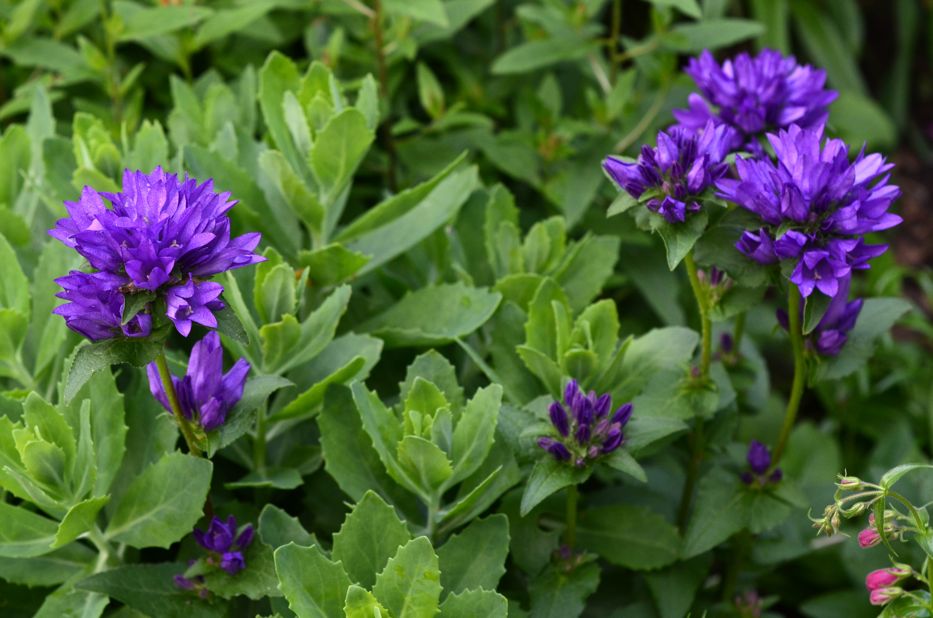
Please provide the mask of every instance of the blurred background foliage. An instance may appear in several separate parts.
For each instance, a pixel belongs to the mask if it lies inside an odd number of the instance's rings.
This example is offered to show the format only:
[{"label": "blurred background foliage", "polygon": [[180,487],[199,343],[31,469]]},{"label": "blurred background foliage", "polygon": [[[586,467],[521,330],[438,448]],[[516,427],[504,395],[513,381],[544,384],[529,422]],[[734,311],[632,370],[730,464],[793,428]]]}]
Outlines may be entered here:
[{"label": "blurred background foliage", "polygon": [[[268,135],[257,101],[260,69],[273,50],[297,61],[300,75],[313,60],[332,70],[344,92],[374,124],[374,144],[363,157],[346,201],[344,221],[353,219],[388,197],[435,176],[466,150],[486,187],[500,182],[512,192],[522,230],[552,215],[563,215],[572,238],[589,231],[619,240],[619,259],[602,293],[618,302],[623,335],[688,322],[690,302],[686,281],[665,269],[661,242],[636,228],[627,217],[604,217],[615,190],[604,178],[599,163],[609,152],[632,155],[672,120],[670,110],[684,106],[693,83],[680,71],[685,58],[707,48],[720,55],[772,47],[824,68],[840,97],[831,107],[830,130],[850,142],[882,151],[897,164],[894,174],[904,193],[898,208],[906,222],[884,238],[894,246],[858,283],[865,296],[908,296],[917,307],[879,348],[873,361],[843,381],[822,384],[807,395],[796,439],[812,448],[788,454],[786,470],[817,487],[845,467],[872,476],[908,456],[933,450],[933,383],[931,307],[933,135],[933,5],[917,0],[268,0],[216,1],[0,0],[0,230],[14,245],[28,273],[35,267],[45,230],[84,183],[104,189],[118,180],[122,167],[145,167],[169,159],[175,167],[220,177],[210,152],[242,165],[227,172],[229,187],[247,208],[233,213],[243,227],[258,224],[269,207],[242,175],[255,176],[253,145]],[[800,604],[806,616],[861,616],[868,605],[852,586],[866,571],[850,545],[804,559],[812,544],[804,523],[785,525],[753,549],[768,590],[780,591],[787,607]],[[374,274],[368,302],[350,307],[362,319],[410,289],[457,280],[456,265],[447,260],[450,238],[442,227]],[[770,367],[773,392],[785,392],[791,375],[783,339],[775,334],[771,299],[751,309],[746,329]],[[739,435],[749,440],[779,422],[780,401],[759,387],[760,407],[776,412],[742,418]],[[388,349],[375,380],[389,393],[413,351]],[[465,205],[457,226],[481,225],[482,204]],[[340,522],[339,505],[315,505],[317,520]],[[808,491],[811,504],[822,504],[832,489]],[[768,565],[786,560],[791,567],[768,572]],[[377,91],[378,110],[366,108]],[[752,371],[749,383],[768,378]],[[648,579],[651,590],[665,582]]]}]

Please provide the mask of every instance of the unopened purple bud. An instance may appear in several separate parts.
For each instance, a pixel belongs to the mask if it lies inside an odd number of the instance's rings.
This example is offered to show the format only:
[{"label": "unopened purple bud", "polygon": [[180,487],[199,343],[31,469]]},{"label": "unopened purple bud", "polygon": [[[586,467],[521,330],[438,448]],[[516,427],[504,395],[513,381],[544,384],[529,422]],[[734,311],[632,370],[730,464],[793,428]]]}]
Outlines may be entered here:
[{"label": "unopened purple bud", "polygon": [[730,354],[733,350],[734,346],[734,341],[731,334],[727,332],[723,332],[720,337],[720,345],[722,352],[726,354]]},{"label": "unopened purple bud", "polygon": [[776,318],[778,323],[785,331],[789,330],[789,318],[787,312],[783,309],[778,309],[776,312]]},{"label": "unopened purple bud", "polygon": [[613,423],[617,423],[621,426],[625,426],[632,415],[633,411],[633,403],[625,403],[615,411],[611,419]]},{"label": "unopened purple bud", "polygon": [[614,424],[609,430],[606,438],[603,443],[602,450],[603,453],[609,453],[617,449],[622,444],[624,436],[620,427]]},{"label": "unopened purple bud", "polygon": [[610,394],[606,393],[596,399],[593,407],[596,418],[602,418],[607,415],[612,402]]},{"label": "unopened purple bud", "polygon": [[710,270],[709,280],[711,286],[717,286],[723,281],[724,275],[723,271],[720,270],[714,266]]},{"label": "unopened purple bud", "polygon": [[769,476],[769,482],[774,484],[778,483],[782,480],[783,476],[783,472],[780,468],[776,468]]},{"label": "unopened purple bud", "polygon": [[740,476],[741,481],[746,485],[751,485],[755,479],[754,475],[751,472],[743,471]]},{"label": "unopened purple bud", "polygon": [[586,422],[578,425],[574,436],[579,445],[583,445],[587,444],[592,436],[592,428],[590,422]]},{"label": "unopened purple bud", "polygon": [[578,399],[583,397],[576,380],[570,380],[567,384],[564,391],[564,403],[572,409],[572,410],[576,408]]},{"label": "unopened purple bud", "polygon": [[230,575],[234,575],[245,568],[245,561],[241,552],[237,551],[223,553],[221,558],[220,567]]},{"label": "unopened purple bud", "polygon": [[567,461],[571,459],[572,456],[568,448],[562,443],[549,437],[540,437],[538,440],[538,445],[549,453],[559,461]]},{"label": "unopened purple bud", "polygon": [[588,448],[587,453],[587,457],[592,460],[597,458],[601,454],[601,450],[598,446],[594,445]]},{"label": "unopened purple bud", "polygon": [[560,434],[565,437],[569,434],[569,421],[567,413],[563,406],[558,402],[553,402],[549,407],[549,414],[551,422]]},{"label": "unopened purple bud", "polygon": [[173,577],[173,581],[176,587],[186,590],[192,590],[195,586],[195,582],[192,580],[182,575],[178,574]]},{"label": "unopened purple bud", "polygon": [[756,474],[763,474],[769,467],[771,463],[771,456],[767,447],[762,443],[754,439],[750,444],[747,455],[747,461],[752,471]]}]

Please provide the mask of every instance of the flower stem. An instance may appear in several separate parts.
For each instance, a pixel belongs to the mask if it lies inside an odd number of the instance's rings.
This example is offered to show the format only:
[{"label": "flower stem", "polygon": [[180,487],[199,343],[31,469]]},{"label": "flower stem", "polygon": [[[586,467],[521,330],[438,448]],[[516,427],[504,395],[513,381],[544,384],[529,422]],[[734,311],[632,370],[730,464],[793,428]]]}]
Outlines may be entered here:
[{"label": "flower stem", "polygon": [[733,348],[736,358],[738,355],[742,339],[744,335],[746,316],[746,312],[741,312],[736,317],[734,322],[733,339]]},{"label": "flower stem", "polygon": [[677,524],[682,533],[684,532],[688,521],[694,490],[699,474],[704,454],[703,419],[697,416],[695,426],[689,437],[690,455],[684,484],[678,509]]},{"label": "flower stem", "polygon": [[163,387],[167,397],[173,415],[179,427],[187,445],[189,452],[193,455],[198,456],[202,456],[202,451],[198,446],[190,423],[182,411],[178,401],[171,375],[164,352],[165,351],[161,351],[155,360]]},{"label": "flower stem", "polygon": [[784,420],[780,435],[772,456],[772,469],[776,467],[786,447],[789,436],[793,428],[798,411],[805,385],[805,364],[803,338],[800,316],[800,295],[796,286],[789,284],[788,295],[788,323],[794,362],[794,374],[792,386],[785,413]]},{"label": "flower stem", "polygon": [[255,431],[256,433],[253,442],[253,452],[254,466],[256,470],[261,471],[265,469],[266,459],[266,417],[267,413],[265,404],[257,408],[256,426]]},{"label": "flower stem", "polygon": [[568,489],[567,493],[566,508],[566,517],[564,535],[564,543],[568,548],[573,548],[575,544],[576,534],[577,509],[579,498],[579,492],[576,485],[571,485]]},{"label": "flower stem", "polygon": [[708,298],[701,286],[698,275],[698,270],[691,251],[685,256],[684,261],[691,287],[696,300],[701,326],[701,352],[699,369],[700,377],[704,379],[708,377],[711,360],[712,336],[711,321],[709,315]]}]

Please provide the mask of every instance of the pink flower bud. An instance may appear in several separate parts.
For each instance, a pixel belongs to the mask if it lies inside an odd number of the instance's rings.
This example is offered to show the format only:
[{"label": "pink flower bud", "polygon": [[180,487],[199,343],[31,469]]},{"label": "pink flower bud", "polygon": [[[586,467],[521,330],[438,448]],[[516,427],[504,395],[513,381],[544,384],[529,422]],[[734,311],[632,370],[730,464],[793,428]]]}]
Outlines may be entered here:
[{"label": "pink flower bud", "polygon": [[859,532],[858,536],[858,540],[860,547],[865,548],[873,547],[881,542],[881,538],[877,531],[873,528],[866,528]]},{"label": "pink flower bud", "polygon": [[878,606],[884,605],[901,596],[904,591],[898,587],[886,587],[870,591],[870,604]]},{"label": "pink flower bud", "polygon": [[870,591],[888,587],[894,584],[901,579],[900,575],[893,573],[893,569],[888,568],[884,569],[877,569],[867,574],[865,581],[866,588]]}]

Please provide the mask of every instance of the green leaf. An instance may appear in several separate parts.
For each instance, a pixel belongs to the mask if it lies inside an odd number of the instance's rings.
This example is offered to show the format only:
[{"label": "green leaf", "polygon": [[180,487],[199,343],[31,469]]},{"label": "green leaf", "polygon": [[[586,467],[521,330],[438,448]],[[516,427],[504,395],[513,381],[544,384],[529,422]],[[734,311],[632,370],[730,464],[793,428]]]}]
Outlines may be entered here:
[{"label": "green leaf", "polygon": [[189,533],[201,516],[210,485],[213,464],[207,460],[176,452],[164,455],[160,460],[143,471],[129,486],[117,505],[106,531],[106,537],[136,547],[168,547]]},{"label": "green leaf", "polygon": [[311,190],[279,151],[273,150],[268,150],[261,153],[258,160],[260,169],[264,172],[289,208],[305,225],[313,238],[318,237],[323,231],[326,214],[324,206],[320,202],[315,192]]},{"label": "green leaf", "polygon": [[643,507],[625,506],[605,506],[591,509],[581,513],[577,528],[577,536],[582,546],[598,554],[613,564],[636,570],[647,570],[659,568],[672,563],[677,559],[681,541],[676,528],[659,515]]},{"label": "green leaf", "polygon": [[259,73],[259,87],[258,98],[265,122],[276,148],[281,151],[293,169],[301,175],[301,171],[307,170],[307,165],[295,146],[286,122],[283,102],[286,92],[298,92],[301,80],[294,62],[277,51],[273,51],[268,57]]},{"label": "green leaf", "polygon": [[30,312],[29,280],[24,274],[14,251],[4,236],[0,235],[0,308],[11,309],[24,316],[28,316]]},{"label": "green leaf", "polygon": [[665,40],[667,46],[677,51],[694,53],[707,49],[712,50],[730,46],[747,39],[759,36],[765,30],[760,23],[751,20],[732,18],[723,18],[719,19],[707,19],[700,22],[679,24],[674,26]]},{"label": "green leaf", "polygon": [[66,545],[94,527],[98,512],[110,501],[110,495],[94,498],[90,498],[76,504],[70,508],[60,524],[51,548],[56,549]]},{"label": "green leaf", "polygon": [[628,448],[619,448],[612,452],[605,460],[606,464],[612,468],[626,474],[643,483],[647,483],[647,477],[645,472],[628,450]]},{"label": "green leaf", "polygon": [[830,123],[835,129],[848,143],[857,144],[866,144],[867,147],[875,149],[888,149],[897,142],[897,128],[886,111],[872,99],[859,93],[848,91],[843,91],[832,105],[830,111]]},{"label": "green leaf", "polygon": [[41,556],[28,558],[6,558],[0,561],[0,577],[9,583],[30,586],[48,587],[58,585],[72,578],[77,579],[79,575],[91,573],[98,554],[82,544],[74,543]]},{"label": "green leaf", "polygon": [[435,75],[425,63],[419,62],[416,68],[416,73],[419,99],[423,109],[427,112],[430,117],[437,119],[443,114],[445,109],[444,94],[443,90]]},{"label": "green leaf", "polygon": [[[357,273],[361,275],[373,270],[406,251],[452,220],[478,184],[478,173],[475,165],[455,172],[446,169],[433,179],[408,191],[401,193],[378,205],[357,220],[336,237],[349,250],[370,256],[370,261]],[[451,167],[459,163],[459,158]]]},{"label": "green leaf", "polygon": [[574,618],[580,615],[584,609],[586,600],[597,589],[600,578],[600,569],[595,563],[588,563],[577,567],[569,572],[558,567],[552,566],[534,580],[529,587],[529,595],[531,599],[531,614],[537,618]]},{"label": "green leaf", "polygon": [[322,201],[326,207],[331,204],[349,183],[355,170],[365,155],[373,141],[375,136],[364,115],[356,108],[348,108],[333,117],[318,133],[309,155],[311,169],[322,191]]},{"label": "green leaf", "polygon": [[463,407],[465,399],[463,391],[457,380],[455,367],[441,354],[433,348],[415,357],[417,358],[407,367],[405,381],[400,384],[400,400],[407,401],[411,390],[418,377],[432,384],[440,390],[447,402],[458,410]]},{"label": "green leaf", "polygon": [[[828,309],[831,298],[821,293],[815,293],[804,299],[804,310],[802,324],[802,331],[804,335],[808,335],[816,328]],[[797,291],[792,288],[792,293]]]},{"label": "green leaf", "polygon": [[326,287],[342,283],[352,278],[370,261],[371,257],[360,252],[350,250],[338,243],[333,243],[312,251],[304,250],[299,252],[296,265],[308,269],[310,285],[318,287]]},{"label": "green leaf", "polygon": [[479,589],[472,589],[457,593],[451,594],[441,603],[438,618],[470,618],[481,615],[485,618],[507,618],[509,611],[508,599],[493,590]]},{"label": "green leaf", "polygon": [[217,331],[222,334],[245,346],[250,345],[250,339],[237,313],[229,304],[222,309],[213,313],[218,322]]},{"label": "green leaf", "polygon": [[42,605],[35,614],[33,618],[97,618],[103,614],[104,610],[110,601],[108,597],[97,593],[75,590],[67,586],[63,586],[46,597]]},{"label": "green leaf", "polygon": [[452,474],[452,468],[451,463],[444,451],[432,442],[419,436],[406,435],[397,446],[397,460],[405,475],[413,481],[421,496],[427,501],[445,487]]},{"label": "green leaf", "polygon": [[675,371],[683,374],[700,339],[693,330],[681,327],[669,327],[660,329],[655,329],[633,340],[625,350],[618,371],[608,372],[604,378],[595,388],[601,392],[610,391],[614,401],[622,402],[630,401],[641,392],[649,381],[660,373]]},{"label": "green leaf", "polygon": [[471,333],[484,324],[493,314],[501,299],[501,295],[483,288],[472,288],[458,282],[454,284],[444,284],[426,287],[409,293],[389,309],[363,324],[360,328],[384,339],[387,345],[393,347],[416,346],[435,346],[445,344]]},{"label": "green leaf", "polygon": [[251,429],[254,422],[256,409],[264,405],[271,394],[279,389],[293,386],[289,380],[275,375],[262,375],[249,379],[245,384],[242,396],[228,415],[224,424],[215,430],[208,433],[208,456],[212,457],[218,450],[232,443]]},{"label": "green leaf", "polygon": [[577,485],[583,482],[588,478],[590,471],[585,468],[579,468],[556,461],[549,455],[538,460],[533,468],[526,484],[522,497],[520,513],[523,517],[542,501],[554,493],[571,485]]},{"label": "green leaf", "polygon": [[258,532],[262,542],[273,548],[277,548],[290,543],[303,546],[317,544],[314,535],[308,532],[296,517],[292,517],[284,510],[272,504],[267,504],[262,510],[258,519]]},{"label": "green leaf", "polygon": [[303,618],[342,618],[344,604],[348,589],[352,583],[340,564],[329,561],[317,546],[303,547],[291,543],[277,549],[273,555],[280,588],[285,596],[292,611]]},{"label": "green leaf", "polygon": [[199,27],[193,43],[195,49],[199,49],[208,44],[245,29],[276,7],[274,0],[254,0],[253,2],[232,8],[219,10],[208,17]]},{"label": "green leaf", "polygon": [[816,370],[815,381],[834,380],[847,376],[861,367],[871,358],[877,339],[889,330],[894,323],[912,307],[908,301],[900,298],[868,298],[864,303],[853,330],[849,332],[847,342],[836,357],[822,358]]},{"label": "green leaf", "polygon": [[397,553],[389,560],[384,570],[378,574],[372,591],[388,609],[394,618],[420,618],[424,616],[432,616],[437,612],[441,589],[438,559],[427,537],[422,536],[414,539],[398,549]]},{"label": "green leaf", "polygon": [[701,585],[708,575],[711,564],[712,556],[708,554],[689,561],[676,563],[661,571],[644,574],[645,578],[660,613],[660,618],[681,618],[689,615],[695,597]]},{"label": "green leaf", "polygon": [[491,69],[493,74],[503,75],[529,72],[559,63],[583,58],[594,49],[594,43],[586,38],[574,33],[541,40],[532,40],[513,47],[497,58],[493,63]]},{"label": "green leaf", "polygon": [[904,464],[895,467],[889,470],[883,475],[879,481],[879,485],[886,489],[890,489],[906,474],[916,470],[929,470],[933,469],[933,465],[929,464]]},{"label": "green leaf", "polygon": [[444,4],[439,0],[385,0],[384,5],[386,11],[391,15],[403,16],[410,17],[416,20],[434,24],[441,27],[447,27],[449,23],[447,14]]},{"label": "green leaf", "polygon": [[3,524],[0,528],[0,556],[7,558],[23,558],[43,555],[52,551],[52,544],[56,536],[58,525],[53,521],[19,506],[14,506],[0,501],[0,520]]},{"label": "green leaf", "polygon": [[348,588],[347,595],[344,607],[344,613],[346,618],[369,618],[385,616],[389,616],[388,610],[382,606],[373,594],[361,586],[354,584]]},{"label": "green leaf", "polygon": [[265,324],[260,329],[260,337],[262,341],[264,373],[271,374],[281,374],[312,359],[323,350],[333,338],[338,324],[345,310],[351,294],[351,288],[345,285],[335,289],[318,308],[300,323],[292,315],[285,315],[281,321],[273,324]]},{"label": "green leaf", "polygon": [[437,552],[441,573],[441,581],[445,595],[462,593],[472,589],[480,589],[495,590],[501,577],[505,572],[505,563],[509,550],[509,529],[507,517],[501,513],[486,518],[476,520],[459,533],[451,536]]},{"label": "green leaf", "polygon": [[262,470],[257,470],[249,473],[237,481],[224,483],[224,487],[231,489],[254,488],[271,488],[289,490],[301,486],[303,482],[300,472],[294,468],[274,467],[267,467]]},{"label": "green leaf", "polygon": [[658,229],[659,234],[664,242],[669,270],[674,271],[679,264],[692,249],[705,230],[709,218],[705,210],[691,215],[686,222],[679,224],[664,223]]},{"label": "green leaf", "polygon": [[682,559],[688,559],[701,554],[722,543],[745,526],[745,515],[742,504],[744,495],[739,486],[740,482],[735,474],[720,468],[715,468],[702,477],[698,484],[693,513],[685,531],[681,555]]},{"label": "green leaf", "polygon": [[135,40],[140,41],[188,28],[210,16],[214,12],[208,8],[193,6],[164,6],[149,8],[142,8],[131,2],[117,1],[115,5],[116,13],[124,18],[124,27],[118,38],[122,41]]},{"label": "green leaf", "polygon": [[702,15],[701,10],[696,0],[647,0],[652,4],[656,6],[669,7],[675,8],[685,15],[696,19],[700,19]]},{"label": "green leaf", "polygon": [[864,95],[866,90],[855,56],[847,46],[834,21],[826,16],[817,5],[804,1],[792,0],[791,9],[794,24],[805,49],[817,66],[826,67],[829,85],[841,91],[853,92]]},{"label": "green leaf", "polygon": [[140,367],[152,362],[162,349],[162,344],[146,340],[121,339],[107,340],[90,344],[79,348],[67,377],[63,393],[63,399],[66,403],[71,401],[88,380],[96,373],[115,364],[125,363]]},{"label": "green leaf", "polygon": [[467,478],[477,470],[486,458],[493,444],[502,400],[502,387],[496,383],[477,391],[464,409],[454,429],[453,434],[451,457],[453,461],[453,473],[446,485],[451,486]]},{"label": "green leaf", "polygon": [[341,563],[352,580],[368,588],[374,585],[377,573],[383,569],[390,558],[395,555],[399,547],[407,543],[411,538],[406,526],[399,518],[394,509],[372,491],[368,491],[347,516],[339,531],[333,536],[332,560]]},{"label": "green leaf", "polygon": [[117,600],[145,615],[169,618],[219,618],[228,614],[223,604],[213,604],[200,599],[189,591],[180,588],[173,583],[173,576],[184,572],[186,568],[183,563],[165,563],[163,564],[139,564],[119,567],[93,575],[77,583],[77,589],[98,592]]}]

